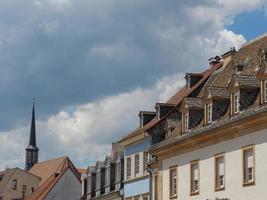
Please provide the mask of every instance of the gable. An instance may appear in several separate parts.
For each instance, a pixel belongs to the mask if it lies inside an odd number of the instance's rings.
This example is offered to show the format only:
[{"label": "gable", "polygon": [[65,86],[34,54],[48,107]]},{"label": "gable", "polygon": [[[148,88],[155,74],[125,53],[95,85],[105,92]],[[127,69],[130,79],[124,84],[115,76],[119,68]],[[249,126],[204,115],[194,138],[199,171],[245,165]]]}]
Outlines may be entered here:
[{"label": "gable", "polygon": [[51,190],[44,199],[47,200],[62,200],[60,199],[69,200],[79,200],[81,195],[81,183],[77,178],[71,169],[68,168],[65,172],[60,178]]}]

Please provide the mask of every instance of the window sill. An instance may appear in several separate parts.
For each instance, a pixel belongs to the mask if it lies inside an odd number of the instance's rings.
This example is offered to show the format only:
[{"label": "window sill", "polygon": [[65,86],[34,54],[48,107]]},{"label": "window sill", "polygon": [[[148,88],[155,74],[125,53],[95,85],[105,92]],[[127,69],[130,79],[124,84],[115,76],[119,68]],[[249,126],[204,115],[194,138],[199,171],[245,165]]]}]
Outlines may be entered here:
[{"label": "window sill", "polygon": [[171,199],[177,199],[177,194],[173,195],[172,195],[168,198]]},{"label": "window sill", "polygon": [[225,187],[216,187],[215,190],[215,192],[220,191],[224,191],[225,189]]},{"label": "window sill", "polygon": [[251,186],[255,185],[255,181],[252,181],[248,182],[243,182],[243,187]]},{"label": "window sill", "polygon": [[191,196],[199,195],[199,191],[194,191],[196,192],[191,192],[190,195]]}]

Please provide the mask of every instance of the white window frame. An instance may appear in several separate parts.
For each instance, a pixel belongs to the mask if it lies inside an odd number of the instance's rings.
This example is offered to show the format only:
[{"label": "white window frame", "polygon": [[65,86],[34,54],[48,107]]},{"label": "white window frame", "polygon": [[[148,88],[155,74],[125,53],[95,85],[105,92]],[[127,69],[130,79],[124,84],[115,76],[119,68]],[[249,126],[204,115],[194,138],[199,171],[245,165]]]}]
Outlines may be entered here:
[{"label": "white window frame", "polygon": [[[224,155],[217,155],[219,156],[215,156],[215,191],[222,190],[224,190],[225,186],[225,159]],[[222,170],[224,171],[222,173],[220,170],[220,163],[221,161],[223,164],[223,169],[221,169]]]},{"label": "white window frame", "polygon": [[[126,157],[126,176],[128,179],[131,178],[132,174],[132,165],[131,167],[132,163],[131,164],[132,160],[131,156],[128,157]],[[129,164],[128,166],[128,161],[130,161]]]},{"label": "white window frame", "polygon": [[187,112],[183,114],[183,122],[184,124],[183,123],[184,131],[184,132],[188,132],[189,130],[189,112]]},{"label": "white window frame", "polygon": [[212,103],[208,103],[210,104],[207,104],[207,122],[210,123],[212,122]]},{"label": "white window frame", "polygon": [[[243,186],[252,185],[256,184],[255,183],[255,150],[254,146],[250,146],[243,148]],[[252,161],[250,161],[250,164],[249,163],[248,156],[247,158],[248,153],[252,153]],[[253,165],[251,166],[247,166],[250,165]]]},{"label": "white window frame", "polygon": [[169,194],[171,198],[176,196],[177,194],[177,179],[178,181],[177,176],[177,166],[172,166],[174,167],[170,167],[169,172],[170,180],[169,178],[170,182],[169,185],[170,189]]},{"label": "white window frame", "polygon": [[[190,196],[199,194],[200,184],[200,176],[199,161],[192,161],[190,165]],[[197,172],[197,177],[195,177],[195,175],[194,170],[196,166]]]},{"label": "white window frame", "polygon": [[232,102],[233,109],[232,110],[233,114],[239,113],[240,109],[240,92],[239,91],[234,93],[233,94],[233,98],[232,96],[233,104]]}]

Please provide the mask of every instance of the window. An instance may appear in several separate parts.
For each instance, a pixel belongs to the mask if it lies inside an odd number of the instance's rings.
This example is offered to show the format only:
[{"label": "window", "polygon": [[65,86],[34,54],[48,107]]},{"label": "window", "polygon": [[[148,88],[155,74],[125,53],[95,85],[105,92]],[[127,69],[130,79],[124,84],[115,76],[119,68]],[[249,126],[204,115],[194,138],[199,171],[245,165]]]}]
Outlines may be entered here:
[{"label": "window", "polygon": [[187,112],[188,113],[184,113],[183,116],[183,120],[184,126],[183,124],[184,132],[188,132],[189,128],[189,113]]},{"label": "window", "polygon": [[147,172],[147,164],[150,160],[149,161],[150,157],[150,154],[148,152],[144,152],[143,157],[144,155],[143,160],[143,171],[144,173]]},{"label": "window", "polygon": [[34,191],[34,187],[32,187],[31,190],[32,194]]},{"label": "window", "polygon": [[169,173],[170,171],[170,197],[173,197],[177,195],[177,167],[171,167]]},{"label": "window", "polygon": [[116,182],[119,182],[120,180],[120,163],[121,162],[117,161],[115,166],[116,170],[115,169],[116,177],[115,175],[116,179]]},{"label": "window", "polygon": [[192,162],[190,166],[191,169],[190,170],[191,184],[190,189],[191,187],[191,195],[195,195],[199,193],[199,166],[198,161],[194,161],[196,162]]},{"label": "window", "polygon": [[17,190],[17,179],[13,179],[11,185],[12,183],[12,188],[13,190]]},{"label": "window", "polygon": [[100,168],[97,172],[97,176],[96,185],[96,190],[100,190],[101,186],[101,173]]},{"label": "window", "polygon": [[215,190],[223,190],[225,186],[225,167],[224,156],[222,155],[220,156],[215,157]]},{"label": "window", "polygon": [[232,103],[233,109],[232,108],[233,114],[235,114],[239,112],[239,92],[237,92],[233,94],[233,105]]},{"label": "window", "polygon": [[255,180],[255,169],[254,152],[254,147],[250,147],[243,149],[243,184],[245,185],[249,185],[254,184]]},{"label": "window", "polygon": [[157,173],[154,177],[154,200],[158,200],[158,176]]},{"label": "window", "polygon": [[136,154],[135,157],[135,175],[139,174],[140,170],[140,163],[139,154]]},{"label": "window", "polygon": [[130,177],[131,175],[131,157],[128,157],[127,160],[127,177]]},{"label": "window", "polygon": [[267,80],[265,80],[264,83],[264,93],[263,91],[264,95],[264,102],[267,102]]},{"label": "window", "polygon": [[207,104],[207,123],[211,123],[212,121],[212,103],[208,103],[210,104]]},{"label": "window", "polygon": [[105,180],[105,184],[108,185],[110,184],[110,166],[107,166],[106,169],[105,176],[106,174]]},{"label": "window", "polygon": [[22,189],[24,192],[27,188],[26,185],[23,185]]}]

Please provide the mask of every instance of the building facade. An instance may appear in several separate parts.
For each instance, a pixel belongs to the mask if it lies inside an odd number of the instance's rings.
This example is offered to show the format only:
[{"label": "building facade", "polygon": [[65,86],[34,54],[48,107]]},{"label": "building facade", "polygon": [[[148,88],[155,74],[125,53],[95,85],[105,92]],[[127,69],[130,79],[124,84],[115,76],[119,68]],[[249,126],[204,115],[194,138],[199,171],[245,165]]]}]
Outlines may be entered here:
[{"label": "building facade", "polygon": [[153,170],[153,199],[157,200],[174,199],[205,199],[209,200],[252,199],[264,199],[267,194],[265,187],[267,183],[265,176],[267,172],[266,152],[267,144],[267,36],[262,36],[242,46],[237,52],[233,49],[222,55],[221,67],[212,72],[208,79],[197,94],[185,97],[175,106],[177,127],[170,131],[166,131],[166,126],[161,129],[154,127],[148,131],[152,138],[151,154],[156,158],[148,164]]},{"label": "building facade", "polygon": [[113,143],[112,146],[112,151],[111,156],[107,156],[104,161],[97,161],[95,166],[89,166],[87,170],[87,189],[86,193],[84,192],[82,199],[103,200],[101,199],[110,200],[118,200],[123,199],[124,183],[123,184],[124,174],[124,159],[120,144]]},{"label": "building facade", "polygon": [[7,169],[4,171],[0,172],[0,200],[24,200],[34,192],[38,187],[40,180],[40,178],[28,172],[18,168],[15,168],[11,169]]}]

